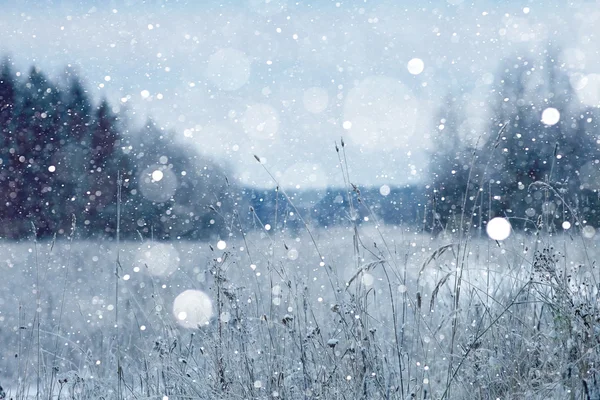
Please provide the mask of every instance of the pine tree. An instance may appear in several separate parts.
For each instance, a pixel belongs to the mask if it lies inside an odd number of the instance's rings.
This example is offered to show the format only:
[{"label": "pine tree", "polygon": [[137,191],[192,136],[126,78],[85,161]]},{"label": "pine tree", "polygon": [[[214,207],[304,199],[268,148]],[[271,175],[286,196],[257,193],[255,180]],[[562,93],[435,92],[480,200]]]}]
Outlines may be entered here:
[{"label": "pine tree", "polygon": [[[85,183],[88,187],[85,192],[86,200],[86,218],[91,232],[99,234],[114,234],[116,223],[117,202],[125,202],[127,198],[127,190],[122,190],[122,198],[118,198],[118,185],[125,185],[130,179],[131,173],[130,162],[121,148],[122,136],[118,127],[119,119],[112,111],[107,101],[103,100],[96,109],[91,123],[90,136],[90,159]],[[120,177],[122,182],[117,182]]]},{"label": "pine tree", "polygon": [[[231,203],[232,194],[235,189],[234,185],[230,185],[226,178],[226,170],[202,156],[195,150],[178,143],[173,132],[157,127],[153,120],[148,120],[145,126],[136,136],[133,142],[133,150],[132,155],[136,162],[135,185],[138,190],[133,204],[136,214],[135,219],[140,231],[147,234],[151,232],[158,238],[175,238],[179,237],[206,238],[212,235],[217,236],[223,232],[226,220],[231,217],[225,211]],[[154,170],[162,173],[160,181],[156,181],[151,177]]]},{"label": "pine tree", "polygon": [[[494,111],[499,117],[495,122],[502,120],[510,121],[508,128],[500,141],[501,161],[498,165],[492,179],[500,184],[494,186],[492,194],[500,199],[492,204],[497,215],[513,217],[513,227],[530,229],[544,226],[549,229],[553,229],[561,224],[564,219],[569,217],[565,212],[564,201],[574,201],[580,186],[579,169],[591,159],[596,139],[586,122],[575,94],[569,83],[567,74],[556,63],[550,51],[537,69],[538,77],[530,74],[534,63],[520,60],[516,68],[506,69],[499,91],[504,100]],[[554,107],[560,114],[560,118],[556,124],[546,124],[542,119],[543,110]],[[555,196],[559,191],[561,199]]]},{"label": "pine tree", "polygon": [[13,223],[17,183],[14,176],[14,159],[12,155],[15,151],[14,146],[14,131],[15,105],[17,90],[17,84],[10,60],[8,58],[3,60],[0,66],[0,139],[1,146],[0,151],[0,186],[3,190],[0,190],[0,237],[12,237],[13,233]]},{"label": "pine tree", "polygon": [[470,138],[462,137],[460,123],[464,120],[457,97],[447,96],[443,109],[439,111],[436,123],[436,131],[434,135],[435,147],[430,155],[430,173],[433,191],[432,201],[430,205],[434,213],[433,224],[433,231],[448,230],[455,230],[459,227],[461,218],[464,224],[470,221],[470,213],[474,210],[474,203],[477,199],[480,180],[481,168],[478,149],[471,142]]},{"label": "pine tree", "polygon": [[60,123],[61,98],[58,90],[38,68],[32,68],[19,99],[16,103],[15,142],[15,150],[12,161],[15,167],[16,197],[18,206],[15,212],[17,219],[15,229],[19,236],[31,231],[31,222],[35,225],[38,234],[43,235],[49,234],[55,230],[54,224],[56,207],[52,193],[54,184],[51,168],[52,157],[58,145],[62,127]]},{"label": "pine tree", "polygon": [[62,120],[64,127],[60,150],[55,154],[54,161],[56,168],[55,177],[60,184],[64,218],[63,229],[68,229],[73,217],[81,220],[89,197],[86,193],[89,189],[88,174],[91,158],[91,126],[93,110],[91,100],[80,80],[75,78],[71,80],[68,88],[65,92],[63,101],[65,105]]}]

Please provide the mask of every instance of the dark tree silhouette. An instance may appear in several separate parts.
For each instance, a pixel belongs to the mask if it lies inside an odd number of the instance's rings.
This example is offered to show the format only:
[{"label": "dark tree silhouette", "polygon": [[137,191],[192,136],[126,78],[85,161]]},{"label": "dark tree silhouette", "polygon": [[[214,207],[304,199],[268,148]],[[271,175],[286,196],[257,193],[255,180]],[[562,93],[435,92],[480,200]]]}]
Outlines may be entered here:
[{"label": "dark tree silhouette", "polygon": [[118,124],[118,117],[113,112],[107,101],[103,100],[94,112],[90,130],[90,153],[86,179],[84,183],[87,187],[83,195],[86,200],[85,216],[93,232],[102,232],[107,233],[114,232],[116,228],[116,203],[127,201],[127,190],[122,190],[120,200],[118,196],[118,186],[127,186],[132,173],[130,161],[122,150],[123,140]]},{"label": "dark tree silhouette", "polygon": [[[453,124],[447,123],[461,118],[446,117],[444,135],[438,135],[438,147],[432,157],[431,169],[437,203],[435,208],[440,214],[440,220],[444,223],[452,220],[452,215],[462,211],[458,205],[466,204],[465,215],[474,222],[488,220],[495,216],[509,216],[515,229],[557,229],[563,221],[573,219],[572,211],[577,210],[582,221],[595,215],[593,204],[598,201],[588,191],[600,189],[600,179],[595,188],[585,187],[585,181],[593,181],[590,176],[600,177],[600,172],[595,171],[592,161],[597,158],[597,126],[595,121],[596,111],[582,107],[570,85],[568,75],[556,62],[550,50],[540,62],[520,58],[510,60],[500,75],[502,79],[493,91],[494,99],[490,107],[492,118],[486,133],[482,134],[485,143],[475,148],[462,143]],[[546,124],[542,119],[543,110],[554,107],[561,114],[557,124]],[[449,101],[447,113],[454,114],[460,107]],[[499,127],[506,123],[506,127],[498,137]],[[587,202],[584,208],[577,207],[581,201]],[[466,176],[470,176],[470,186],[466,185]]]},{"label": "dark tree silhouette", "polygon": [[60,200],[63,205],[62,216],[63,230],[68,229],[73,217],[81,216],[86,208],[87,202],[89,197],[86,193],[89,189],[88,173],[91,167],[91,135],[93,110],[91,101],[81,81],[75,78],[71,80],[68,88],[64,94],[64,111],[62,115],[63,129],[63,134],[60,141],[60,147],[53,157],[53,163],[56,169],[55,178],[59,185],[61,190]]},{"label": "dark tree silhouette", "polygon": [[59,140],[63,127],[59,124],[62,103],[59,90],[49,82],[44,74],[38,68],[32,68],[15,104],[14,131],[14,152],[12,156],[12,163],[14,167],[16,202],[18,206],[14,208],[16,219],[12,229],[20,236],[31,230],[32,222],[39,234],[46,235],[55,230],[52,221],[58,211],[54,199],[51,194],[54,189],[51,167],[52,156],[59,145]]},{"label": "dark tree silhouette", "polygon": [[482,195],[485,188],[482,181],[485,171],[485,154],[482,150],[489,137],[489,132],[481,132],[478,137],[466,137],[465,132],[461,132],[461,122],[465,120],[458,97],[449,96],[444,103],[445,107],[439,111],[433,136],[435,147],[430,153],[431,198],[429,202],[431,210],[431,215],[425,217],[430,220],[433,232],[448,231],[456,231],[462,223],[464,228],[469,224],[479,222],[484,211],[481,206]]},{"label": "dark tree silhouette", "polygon": [[[134,218],[140,232],[162,238],[182,237],[195,238],[205,238],[222,234],[226,222],[231,216],[231,198],[235,187],[227,181],[225,169],[202,157],[193,149],[178,143],[173,132],[159,128],[152,120],[148,120],[143,129],[139,131],[133,140],[133,158],[135,162],[135,183],[139,189],[133,203],[136,214]],[[157,182],[151,175],[156,171],[160,171],[162,178]]]},{"label": "dark tree silhouette", "polygon": [[144,130],[133,138],[125,136],[126,128],[118,114],[105,99],[95,106],[80,80],[72,77],[63,90],[52,82],[35,66],[24,80],[18,80],[8,58],[0,64],[0,130],[2,147],[0,151],[0,237],[17,239],[32,235],[32,223],[39,237],[69,233],[74,215],[79,222],[79,235],[86,237],[114,236],[117,218],[117,204],[121,205],[121,216],[124,235],[153,234],[159,239],[182,237],[196,238],[224,234],[232,215],[233,196],[240,193],[227,179],[224,169],[199,154],[191,148],[178,143],[172,132],[159,129],[150,120]]},{"label": "dark tree silhouette", "polygon": [[[495,177],[500,182],[497,193],[502,199],[495,205],[499,213],[513,217],[523,218],[530,222],[517,223],[516,219],[512,225],[519,227],[545,226],[548,230],[560,226],[565,219],[572,218],[563,202],[575,203],[581,185],[580,170],[585,163],[593,158],[596,140],[592,125],[585,122],[591,112],[581,106],[569,82],[569,77],[556,62],[552,52],[548,52],[546,57],[541,62],[544,68],[539,68],[540,76],[532,77],[530,73],[531,62],[522,62],[519,68],[512,68],[510,77],[506,77],[503,84],[506,89],[501,95],[512,100],[502,109],[505,119],[510,121],[509,129],[500,144],[502,162]],[[551,125],[542,122],[543,111],[549,108],[555,108],[561,115],[558,123]]]},{"label": "dark tree silhouette", "polygon": [[4,189],[0,191],[0,237],[12,237],[13,233],[13,227],[12,222],[15,209],[18,182],[15,180],[15,166],[14,161],[15,143],[14,124],[17,89],[15,79],[15,75],[11,66],[10,59],[7,58],[2,61],[0,68],[0,129],[1,139],[0,158],[1,162],[0,167],[0,186]]}]

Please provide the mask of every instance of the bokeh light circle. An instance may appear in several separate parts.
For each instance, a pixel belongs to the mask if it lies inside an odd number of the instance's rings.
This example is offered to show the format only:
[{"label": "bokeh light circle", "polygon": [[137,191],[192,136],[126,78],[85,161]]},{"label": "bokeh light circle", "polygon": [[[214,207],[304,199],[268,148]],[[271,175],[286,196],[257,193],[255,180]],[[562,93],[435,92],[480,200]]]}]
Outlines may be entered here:
[{"label": "bokeh light circle", "polygon": [[486,231],[488,235],[491,239],[500,241],[506,239],[510,236],[511,232],[511,226],[508,220],[504,218],[500,217],[496,217],[489,221],[486,227]]},{"label": "bokeh light circle", "polygon": [[138,253],[137,262],[142,270],[146,270],[150,275],[157,276],[168,276],[178,269],[180,261],[179,253],[173,245],[164,243],[154,243],[140,249]]},{"label": "bokeh light circle", "polygon": [[176,297],[173,304],[173,313],[179,325],[188,328],[197,328],[208,324],[213,316],[213,308],[211,298],[205,293],[198,290],[186,290]]},{"label": "bokeh light circle", "polygon": [[139,187],[142,195],[147,199],[154,202],[161,203],[167,201],[173,197],[178,187],[178,180],[174,172],[166,166],[157,164],[144,169],[139,177]]}]

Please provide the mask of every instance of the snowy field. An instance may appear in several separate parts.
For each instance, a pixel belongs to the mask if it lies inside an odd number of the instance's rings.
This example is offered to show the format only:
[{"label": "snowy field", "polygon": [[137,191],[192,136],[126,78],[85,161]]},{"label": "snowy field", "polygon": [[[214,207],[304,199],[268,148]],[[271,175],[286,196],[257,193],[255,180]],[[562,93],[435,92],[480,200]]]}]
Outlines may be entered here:
[{"label": "snowy field", "polygon": [[598,270],[600,219],[600,33],[598,1],[395,0],[329,1],[250,0],[198,1],[176,0],[7,0],[0,5],[0,77],[0,400],[125,400],[300,399],[307,400],[600,399],[600,274]]},{"label": "snowy field", "polygon": [[125,397],[218,398],[405,398],[412,393],[419,398],[470,398],[473,390],[479,391],[478,398],[563,398],[572,392],[582,396],[586,370],[597,355],[597,273],[594,262],[598,254],[596,242],[578,234],[549,237],[524,236],[514,233],[502,243],[482,237],[468,241],[441,237],[437,238],[392,227],[314,231],[294,238],[268,231],[211,243],[183,242],[174,243],[126,242],[117,247],[116,242],[3,243],[0,248],[3,264],[0,297],[1,383],[14,399],[36,391],[37,384],[44,393],[79,398],[115,397],[119,391]]}]

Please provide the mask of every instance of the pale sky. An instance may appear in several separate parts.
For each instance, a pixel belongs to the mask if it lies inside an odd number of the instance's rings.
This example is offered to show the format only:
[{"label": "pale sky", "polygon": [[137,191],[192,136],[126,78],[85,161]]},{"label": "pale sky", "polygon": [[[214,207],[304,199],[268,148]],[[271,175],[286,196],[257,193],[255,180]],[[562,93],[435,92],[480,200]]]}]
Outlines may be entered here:
[{"label": "pale sky", "polygon": [[137,0],[115,1],[0,1],[0,55],[11,55],[18,69],[24,72],[34,63],[52,77],[58,77],[67,65],[75,66],[96,99],[106,96],[114,106],[127,111],[137,125],[151,115],[159,125],[176,131],[178,139],[231,168],[238,182],[259,186],[272,186],[272,181],[252,155],[263,157],[267,167],[285,187],[319,187],[344,185],[333,143],[342,136],[346,141],[352,181],[361,185],[397,185],[419,181],[427,169],[427,151],[432,151],[430,137],[440,122],[433,119],[444,95],[451,89],[464,96],[465,131],[483,129],[487,117],[486,111],[502,58],[521,55],[533,56],[553,44],[562,50],[560,56],[579,87],[581,99],[587,104],[600,104],[600,57],[597,49],[600,15],[598,1],[472,1],[450,0],[422,1],[323,1],[241,0],[224,2]]}]

